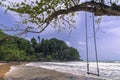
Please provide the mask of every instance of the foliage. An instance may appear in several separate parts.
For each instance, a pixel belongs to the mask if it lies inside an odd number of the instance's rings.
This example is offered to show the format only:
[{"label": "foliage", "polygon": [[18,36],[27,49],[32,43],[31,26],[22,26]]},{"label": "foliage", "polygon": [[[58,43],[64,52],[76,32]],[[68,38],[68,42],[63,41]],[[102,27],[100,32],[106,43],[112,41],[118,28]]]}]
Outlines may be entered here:
[{"label": "foliage", "polygon": [[[69,29],[70,31],[74,28],[73,24],[75,21],[74,17],[76,12],[81,11],[86,11],[94,13],[97,16],[107,15],[110,16],[120,16],[120,8],[119,4],[120,0],[107,0],[109,1],[103,0],[90,0],[82,2],[80,1],[82,0],[23,0],[25,1],[19,3],[12,1],[6,0],[4,0],[0,1],[0,6],[8,8],[5,11],[6,14],[8,10],[14,11],[15,12],[19,14],[22,18],[21,17],[22,21],[21,24],[24,24],[26,27],[26,29],[24,29],[23,33],[29,32],[40,33],[43,31],[50,25],[59,31],[62,29]],[[29,25],[32,24],[34,25]],[[7,3],[9,4],[6,4]],[[69,27],[66,27],[67,26]]]},{"label": "foliage", "polygon": [[47,57],[47,61],[51,61],[52,59],[52,58],[49,54]]},{"label": "foliage", "polygon": [[38,38],[39,44],[38,42],[37,44],[37,40],[34,38],[31,39],[31,41],[26,40],[26,39],[13,36],[8,35],[4,33],[1,30],[0,32],[0,60],[5,61],[3,60],[8,61],[25,61],[23,60],[32,61],[69,61],[80,60],[80,56],[78,51],[75,49],[71,47],[68,47],[64,41],[60,40],[59,40],[55,38],[49,39],[51,40],[45,39],[39,40],[41,38]]},{"label": "foliage", "polygon": [[[73,6],[78,5],[78,2],[79,4],[80,0],[40,0],[32,1],[26,0],[23,2],[18,3],[11,1],[11,2],[7,0],[4,1],[1,1],[1,6],[3,6],[7,8],[5,12],[5,13],[9,10],[19,13],[20,17],[24,17],[21,19],[23,19],[21,23],[22,24],[26,25],[26,28],[23,33],[27,32],[41,32],[50,24],[52,24],[52,27],[56,28],[59,32],[61,30],[59,29],[63,29],[67,28],[67,29],[69,28],[71,32],[71,29],[74,28],[71,24],[75,22],[74,17],[73,19],[74,14],[73,12],[68,15],[65,17],[64,18],[64,14],[57,16],[59,13],[60,12],[55,13],[56,11],[64,9],[67,9]],[[69,27],[65,27],[62,25],[69,25]],[[35,25],[36,26],[30,25],[28,24],[32,24],[31,23]],[[8,3],[7,5],[3,3]],[[63,22],[62,23],[62,24],[59,23]],[[61,26],[62,28],[60,28]],[[37,27],[37,31],[36,30]]]}]

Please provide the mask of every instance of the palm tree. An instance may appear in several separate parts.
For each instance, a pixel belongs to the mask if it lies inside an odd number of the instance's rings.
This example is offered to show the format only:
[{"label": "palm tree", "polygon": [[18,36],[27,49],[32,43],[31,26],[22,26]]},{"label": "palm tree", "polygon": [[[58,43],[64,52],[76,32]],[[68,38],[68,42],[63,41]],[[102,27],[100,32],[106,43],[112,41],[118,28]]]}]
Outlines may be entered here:
[{"label": "palm tree", "polygon": [[40,36],[38,36],[39,43],[40,45]]}]

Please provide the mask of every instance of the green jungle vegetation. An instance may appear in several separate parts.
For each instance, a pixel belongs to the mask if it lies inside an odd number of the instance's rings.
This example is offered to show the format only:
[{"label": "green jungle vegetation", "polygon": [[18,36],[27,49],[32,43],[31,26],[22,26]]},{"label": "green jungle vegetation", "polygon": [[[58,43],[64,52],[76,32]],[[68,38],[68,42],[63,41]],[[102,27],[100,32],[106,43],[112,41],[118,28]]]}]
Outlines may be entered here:
[{"label": "green jungle vegetation", "polygon": [[40,36],[38,36],[38,40],[37,40],[34,38],[31,39],[31,41],[27,40],[26,39],[15,36],[8,35],[2,31],[0,29],[0,61],[76,61],[80,60],[80,56],[78,51],[74,48],[72,47],[68,47],[64,41],[56,39],[57,38],[48,39],[50,40],[46,39],[40,39]]}]

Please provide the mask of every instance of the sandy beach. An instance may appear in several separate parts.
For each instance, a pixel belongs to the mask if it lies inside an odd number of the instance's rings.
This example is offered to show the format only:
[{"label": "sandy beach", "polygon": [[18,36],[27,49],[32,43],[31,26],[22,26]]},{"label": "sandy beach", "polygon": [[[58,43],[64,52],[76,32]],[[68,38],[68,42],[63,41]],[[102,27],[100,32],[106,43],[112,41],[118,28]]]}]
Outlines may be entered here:
[{"label": "sandy beach", "polygon": [[2,80],[3,76],[5,80],[103,80],[101,79],[93,78],[89,77],[81,76],[72,75],[72,74],[63,73],[51,70],[45,69],[39,67],[35,67],[20,65],[16,64],[18,65],[11,63],[8,63],[0,65],[0,75]]},{"label": "sandy beach", "polygon": [[0,63],[0,78],[4,77],[5,73],[9,71],[10,70],[10,66],[6,64]]},{"label": "sandy beach", "polygon": [[25,62],[19,62],[21,63],[15,62],[11,62],[7,63],[0,63],[0,80],[4,78],[7,72],[9,72],[11,68],[9,67],[14,66],[15,66],[23,64],[25,64]]}]

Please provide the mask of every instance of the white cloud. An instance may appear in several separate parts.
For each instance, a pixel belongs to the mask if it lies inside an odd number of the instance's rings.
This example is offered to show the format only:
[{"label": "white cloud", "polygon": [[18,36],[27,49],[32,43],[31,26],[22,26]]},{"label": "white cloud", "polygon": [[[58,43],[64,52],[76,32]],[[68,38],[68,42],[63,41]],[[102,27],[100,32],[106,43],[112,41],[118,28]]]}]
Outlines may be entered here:
[{"label": "white cloud", "polygon": [[107,26],[107,28],[111,27],[115,27],[119,25],[120,21],[120,17],[115,17],[111,16],[107,17],[109,16],[103,16],[101,19],[101,21],[100,26],[106,28]]},{"label": "white cloud", "polygon": [[78,50],[79,48],[80,52],[81,50],[84,51],[86,50],[85,47],[79,46]]},{"label": "white cloud", "polygon": [[112,36],[116,37],[114,36],[120,37],[120,26],[115,24],[115,23],[111,25],[117,25],[112,27],[109,25],[111,27],[104,28],[102,29],[105,33],[109,34],[109,37],[114,37]]},{"label": "white cloud", "polygon": [[79,50],[85,51],[86,47],[86,43],[82,41],[78,41],[79,46]]},{"label": "white cloud", "polygon": [[120,27],[115,27],[111,29],[107,29],[106,31],[111,34],[113,35],[120,36]]},{"label": "white cloud", "polygon": [[111,27],[115,27],[119,25],[120,21],[120,20],[113,20],[104,22],[102,20],[101,25],[101,27],[107,28]]},{"label": "white cloud", "polygon": [[[19,3],[20,5],[20,3],[25,1],[25,0],[7,0],[3,2],[3,4],[10,5],[12,4],[10,3],[15,3],[13,4]],[[17,15],[19,14],[12,11],[8,11],[8,14],[12,15],[13,18],[15,18],[15,20],[21,20],[21,17]],[[31,4],[31,1],[35,2],[37,0],[26,0],[26,1],[26,3]],[[4,8],[3,8],[4,10],[6,9]]]},{"label": "white cloud", "polygon": [[[18,3],[24,2],[25,0],[7,0],[3,2],[5,3],[3,4],[8,4],[9,6],[9,2]],[[35,0],[26,0],[27,3],[28,3],[32,1],[37,1]]]},{"label": "white cloud", "polygon": [[67,41],[66,41],[65,40],[66,45],[70,47],[73,45],[69,42]]},{"label": "white cloud", "polygon": [[55,29],[53,27],[49,26],[40,34],[43,35],[48,35],[52,33],[55,33]]},{"label": "white cloud", "polygon": [[27,37],[24,38],[28,40],[31,41],[31,38]]},{"label": "white cloud", "polygon": [[84,42],[80,41],[77,43],[81,46],[85,46],[87,44]]},{"label": "white cloud", "polygon": [[115,17],[111,16],[113,17],[109,16],[111,17],[104,16],[102,19],[101,23],[100,24],[100,29],[102,29],[102,31],[110,35],[109,36],[109,37],[116,36],[120,36],[120,24],[119,26],[120,21],[120,17]]}]

